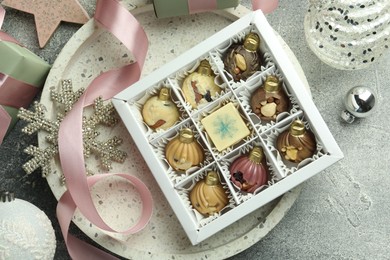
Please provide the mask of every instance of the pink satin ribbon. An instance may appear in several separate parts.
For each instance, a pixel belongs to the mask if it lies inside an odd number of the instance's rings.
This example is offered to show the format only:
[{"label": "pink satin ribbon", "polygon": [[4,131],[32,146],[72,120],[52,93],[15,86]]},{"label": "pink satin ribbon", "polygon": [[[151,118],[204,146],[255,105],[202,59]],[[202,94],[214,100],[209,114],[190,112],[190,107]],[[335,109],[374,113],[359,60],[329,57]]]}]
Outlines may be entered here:
[{"label": "pink satin ribbon", "polygon": [[[1,31],[0,32],[0,40],[14,43],[19,44],[16,39],[15,39],[7,34]],[[6,12],[4,8],[0,5],[0,30],[2,26],[4,21],[5,15]]]},{"label": "pink satin ribbon", "polygon": [[[61,123],[59,133],[59,152],[62,170],[66,180],[67,190],[60,199],[57,209],[57,214],[69,253],[73,259],[112,259],[108,254],[83,242],[68,234],[68,229],[76,206],[86,218],[97,227],[110,232],[117,232],[104,222],[94,205],[89,189],[95,182],[108,175],[100,175],[86,178],[83,150],[82,131],[82,124],[83,108],[92,104],[98,96],[108,99],[139,80],[146,55],[148,46],[148,41],[144,31],[136,19],[116,0],[98,0],[94,18],[97,23],[118,38],[132,53],[135,57],[137,62],[118,69],[106,72],[94,79],[85,92]],[[148,222],[152,213],[152,197],[150,192],[141,180],[128,174],[119,173],[115,175],[125,178],[134,185],[140,194],[143,204],[142,214],[137,224],[127,230],[118,232],[125,234],[132,234],[142,229]]]},{"label": "pink satin ribbon", "polygon": [[[65,192],[59,201],[57,207],[57,217],[60,224],[62,233],[64,237],[64,240],[67,246],[68,252],[72,259],[77,260],[91,259],[96,260],[117,259],[117,258],[69,234],[69,227],[77,206],[73,199],[70,192]],[[147,223],[152,212],[151,206],[146,205],[144,204],[152,204],[151,195],[148,189],[142,181],[135,177],[128,174],[105,174],[103,175],[97,175],[88,177],[87,181],[88,183],[88,187],[91,187],[100,180],[109,176],[115,175],[124,178],[134,185],[139,193],[143,202],[143,208],[141,218],[135,226],[121,233],[128,234],[132,234],[141,230]],[[115,232],[111,228],[109,231]],[[94,222],[89,219],[94,225]]]},{"label": "pink satin ribbon", "polygon": [[[2,106],[8,106],[16,108],[24,107],[26,108],[31,102],[39,90],[38,88],[24,82],[20,81],[0,72],[0,144],[1,144],[12,120],[11,116],[7,112]],[[0,31],[0,41],[4,41],[14,43],[20,45],[15,39],[4,32]],[[5,10],[0,4],[0,30],[4,21],[5,14]]]}]

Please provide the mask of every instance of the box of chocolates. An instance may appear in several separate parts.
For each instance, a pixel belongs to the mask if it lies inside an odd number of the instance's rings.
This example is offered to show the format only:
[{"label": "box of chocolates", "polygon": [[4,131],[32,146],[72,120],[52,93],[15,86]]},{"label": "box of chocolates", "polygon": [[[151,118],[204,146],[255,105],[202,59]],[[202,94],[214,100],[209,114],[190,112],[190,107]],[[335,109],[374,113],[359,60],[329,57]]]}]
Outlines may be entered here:
[{"label": "box of chocolates", "polygon": [[166,198],[192,243],[197,244],[295,187],[314,175],[341,159],[343,155],[307,91],[294,67],[261,11],[256,11],[245,16],[115,96],[113,103],[138,147]]}]

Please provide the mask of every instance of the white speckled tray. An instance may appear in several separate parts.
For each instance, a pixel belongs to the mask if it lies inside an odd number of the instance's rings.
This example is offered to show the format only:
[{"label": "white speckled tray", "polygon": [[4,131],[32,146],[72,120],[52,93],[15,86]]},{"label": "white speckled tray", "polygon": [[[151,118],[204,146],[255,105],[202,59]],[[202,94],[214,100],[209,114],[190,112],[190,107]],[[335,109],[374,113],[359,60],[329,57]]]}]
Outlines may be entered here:
[{"label": "white speckled tray", "polygon": [[[232,256],[256,243],[268,233],[284,216],[300,194],[300,186],[244,218],[196,246],[192,246],[185,233],[168,204],[130,136],[122,123],[113,128],[100,129],[102,140],[116,135],[125,140],[121,148],[129,154],[125,164],[114,164],[113,172],[127,172],[142,178],[153,193],[154,211],[150,222],[144,230],[134,235],[126,236],[104,232],[90,224],[80,213],[76,213],[73,221],[80,229],[95,241],[113,252],[127,258],[142,259],[146,257],[164,259],[170,258],[215,259]],[[61,79],[72,79],[74,88],[86,87],[100,72],[122,66],[130,60],[131,55],[111,34],[96,29],[92,19],[78,31],[66,45],[55,62],[46,82],[42,95],[41,101],[47,108],[49,117],[56,118],[56,107],[50,99],[50,87],[58,88]],[[246,8],[239,6],[236,10],[157,20],[150,5],[133,10],[148,35],[150,45],[143,76],[156,69],[227,25],[233,20],[249,12]],[[113,228],[124,229],[132,225],[139,215],[140,204],[138,194],[122,179],[110,178],[96,184],[92,191],[92,196],[101,215]],[[55,171],[46,178],[57,200],[66,189],[60,183],[61,171],[58,160],[52,160],[52,167]],[[103,172],[98,166],[98,161],[94,157],[86,159],[88,169],[98,173]],[[44,133],[38,135],[40,148],[47,146]],[[292,53],[290,53],[293,61],[300,68]],[[308,85],[301,71],[302,80]]]}]

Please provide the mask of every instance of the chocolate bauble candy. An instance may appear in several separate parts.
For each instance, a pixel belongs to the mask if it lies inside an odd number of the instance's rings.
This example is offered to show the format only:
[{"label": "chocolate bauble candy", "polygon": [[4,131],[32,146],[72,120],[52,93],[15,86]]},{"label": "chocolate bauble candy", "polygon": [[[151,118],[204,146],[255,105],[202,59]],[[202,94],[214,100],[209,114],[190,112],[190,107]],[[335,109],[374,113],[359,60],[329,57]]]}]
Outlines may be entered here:
[{"label": "chocolate bauble candy", "polygon": [[290,126],[290,128],[285,131],[278,136],[276,144],[278,151],[282,154],[283,158],[292,162],[298,163],[307,158],[311,158],[316,150],[316,140],[314,135],[311,131],[306,129],[303,122],[299,120],[295,120]]},{"label": "chocolate bauble candy", "polygon": [[199,212],[204,215],[212,215],[221,211],[228,203],[228,198],[227,194],[220,181],[217,173],[213,171],[210,171],[205,178],[206,179],[201,180],[195,184],[194,188],[190,191],[190,199],[191,203],[195,209]]},{"label": "chocolate bauble candy", "polygon": [[200,164],[204,159],[204,151],[200,144],[196,140],[192,130],[188,128],[183,128],[185,129],[180,130],[179,135],[168,143],[165,149],[165,155],[168,162],[172,168],[178,171],[185,171],[192,167]]},{"label": "chocolate bauble candy", "polygon": [[262,162],[263,162],[264,155],[263,151],[261,147],[254,147],[248,155],[243,155],[238,158],[231,164],[230,169],[231,179],[234,184],[239,188],[244,191],[252,193],[256,191],[260,187],[266,184],[268,179],[267,171],[265,167]]},{"label": "chocolate bauble candy", "polygon": [[164,87],[160,90],[159,95],[149,98],[145,103],[142,109],[142,115],[145,122],[148,126],[155,130],[162,129],[166,130],[173,125],[179,120],[179,114],[178,110],[176,106],[172,101],[169,92],[169,88]]},{"label": "chocolate bauble candy", "polygon": [[264,121],[272,121],[276,120],[277,115],[283,112],[288,111],[289,105],[289,98],[280,86],[279,79],[275,76],[271,75],[266,78],[265,84],[259,88],[254,92],[251,98],[251,107],[254,113],[260,117]]},{"label": "chocolate bauble candy", "polygon": [[224,58],[224,64],[226,71],[230,73],[235,81],[245,80],[254,74],[255,72],[260,70],[261,62],[261,57],[259,52],[260,38],[257,34],[252,32],[247,35],[245,39],[243,44],[234,45],[228,49],[226,54]]},{"label": "chocolate bauble candy", "polygon": [[207,103],[212,101],[216,94],[220,92],[221,90],[219,86],[214,83],[215,76],[208,61],[203,59],[196,71],[188,75],[184,80],[182,85],[182,89],[185,99],[194,109],[198,107],[198,105]]}]

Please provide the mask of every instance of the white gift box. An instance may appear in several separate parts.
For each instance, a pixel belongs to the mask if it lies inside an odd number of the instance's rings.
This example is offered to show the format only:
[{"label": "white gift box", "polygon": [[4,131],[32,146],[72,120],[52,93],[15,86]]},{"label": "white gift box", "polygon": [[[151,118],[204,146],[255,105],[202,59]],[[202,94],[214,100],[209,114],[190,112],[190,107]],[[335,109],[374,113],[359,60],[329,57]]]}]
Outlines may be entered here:
[{"label": "white gift box", "polygon": [[[113,103],[123,121],[190,240],[194,245],[202,241],[248,214],[280,196],[341,159],[343,155],[316,107],[299,76],[269,24],[261,11],[255,11],[238,20],[169,63],[137,82],[114,97]],[[201,120],[224,105],[229,103],[234,105],[250,131],[250,135],[222,151],[218,151],[214,146],[203,126]],[[229,74],[224,68],[222,57],[232,44],[240,42],[251,31],[257,33],[261,38],[260,50],[263,60],[261,69],[245,81],[234,82]],[[259,146],[263,148],[270,174],[268,183],[253,193],[246,193],[239,190],[230,180],[229,165],[242,154],[246,153],[255,146]],[[267,75],[277,75],[283,83],[283,88],[290,100],[291,104],[289,111],[279,114],[274,122],[263,122],[251,111],[249,99],[255,89],[261,87]],[[280,155],[276,148],[276,137],[296,119],[302,120],[307,128],[314,133],[317,145],[314,155],[298,164],[287,161]],[[165,147],[169,140],[177,136],[179,131],[185,127],[193,130],[197,141],[201,144],[205,151],[204,162],[200,165],[179,173],[170,166],[165,157]],[[229,204],[217,214],[205,216],[196,211],[190,202],[189,194],[194,185],[211,170],[216,171],[228,195]],[[181,87],[184,78],[198,67],[200,60],[208,60],[216,77],[215,81],[222,90],[211,102],[194,109],[186,102]],[[153,130],[144,123],[141,112],[143,104],[152,96],[156,95],[163,86],[170,89],[172,99],[180,111],[180,120],[173,126],[166,130]]]}]

